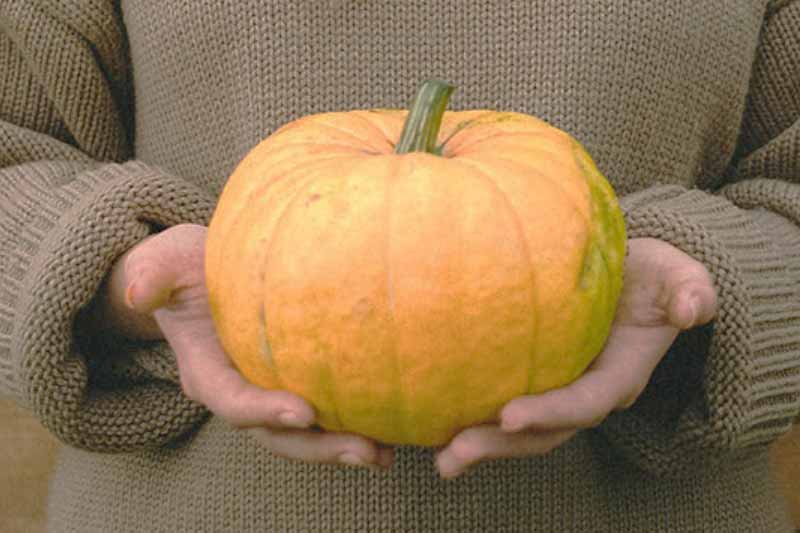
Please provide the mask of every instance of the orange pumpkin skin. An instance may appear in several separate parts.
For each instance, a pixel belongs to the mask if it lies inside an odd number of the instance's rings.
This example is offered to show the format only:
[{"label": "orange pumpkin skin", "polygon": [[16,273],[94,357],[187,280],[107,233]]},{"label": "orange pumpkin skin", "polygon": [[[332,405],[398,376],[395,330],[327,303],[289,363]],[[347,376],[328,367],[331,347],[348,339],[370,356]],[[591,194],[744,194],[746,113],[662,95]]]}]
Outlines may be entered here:
[{"label": "orange pumpkin skin", "polygon": [[441,154],[393,152],[407,113],[393,110],[315,114],[288,124],[256,146],[239,165],[226,184],[209,228],[206,253],[206,275],[212,314],[224,348],[247,380],[269,389],[286,389],[302,396],[317,410],[317,422],[327,430],[359,433],[386,443],[432,446],[445,444],[459,429],[489,420],[512,398],[565,385],[580,375],[602,348],[610,328],[621,288],[625,245],[624,222],[612,189],[574,138],[538,119],[523,114],[482,111],[445,112],[439,136]]}]

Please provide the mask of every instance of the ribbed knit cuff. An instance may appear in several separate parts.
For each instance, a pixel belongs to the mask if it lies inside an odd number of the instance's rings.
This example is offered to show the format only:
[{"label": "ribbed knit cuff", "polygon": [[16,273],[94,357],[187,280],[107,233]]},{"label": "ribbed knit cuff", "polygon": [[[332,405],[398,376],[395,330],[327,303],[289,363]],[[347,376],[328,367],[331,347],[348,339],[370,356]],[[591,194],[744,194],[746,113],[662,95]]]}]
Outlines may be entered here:
[{"label": "ribbed knit cuff", "polygon": [[157,229],[185,222],[207,223],[213,207],[211,196],[181,180],[139,163],[107,165],[79,173],[63,185],[45,189],[40,184],[58,182],[61,164],[41,162],[18,168],[31,198],[30,206],[20,202],[21,215],[32,219],[18,228],[17,247],[12,253],[18,263],[11,272],[3,271],[3,290],[8,290],[0,313],[9,319],[7,328],[0,332],[0,345],[9,352],[17,395],[58,438],[71,445],[97,451],[126,451],[162,444],[182,434],[207,415],[204,409],[186,398],[178,385],[171,354],[164,344],[117,347],[115,352],[86,354],[84,341],[75,337],[75,316],[92,298],[116,257]]},{"label": "ribbed knit cuff", "polygon": [[723,196],[674,186],[664,186],[637,193],[621,200],[629,238],[650,237],[667,241],[706,265],[718,290],[718,313],[712,325],[682,334],[662,362],[643,397],[631,409],[613,414],[601,428],[611,441],[645,469],[666,475],[728,460],[732,454],[747,453],[748,448],[768,443],[789,429],[800,403],[800,357],[800,312],[796,274],[791,267],[800,256],[799,230],[788,223],[781,226],[782,238],[775,231],[774,220],[739,207]]}]

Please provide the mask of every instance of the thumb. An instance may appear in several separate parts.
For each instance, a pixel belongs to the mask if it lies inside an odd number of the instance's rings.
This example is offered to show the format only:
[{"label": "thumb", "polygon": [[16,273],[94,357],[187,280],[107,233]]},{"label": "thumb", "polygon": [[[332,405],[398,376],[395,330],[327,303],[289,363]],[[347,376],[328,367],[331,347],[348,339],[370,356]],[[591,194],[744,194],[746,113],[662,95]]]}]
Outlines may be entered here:
[{"label": "thumb", "polygon": [[133,249],[123,261],[122,274],[117,282],[121,285],[118,289],[119,293],[123,295],[125,305],[138,313],[148,314],[167,304],[172,293],[177,288],[178,274],[174,267],[175,263],[169,248],[164,245],[164,239],[158,239],[154,236],[139,244],[140,248]]},{"label": "thumb", "polygon": [[185,224],[173,227],[145,238],[119,258],[112,268],[107,287],[110,316],[113,328],[125,336],[138,339],[156,339],[164,337],[151,313],[157,309],[166,305],[174,293],[181,288],[202,282],[205,227]]},{"label": "thumb", "polygon": [[140,313],[150,313],[167,304],[174,293],[179,289],[203,283],[203,258],[206,228],[198,225],[183,224],[168,229],[145,239],[123,256],[121,261],[123,273],[120,283],[124,284],[121,288],[125,304]]},{"label": "thumb", "polygon": [[693,268],[691,272],[683,272],[673,271],[671,280],[667,281],[669,296],[666,310],[669,323],[680,330],[687,330],[707,323],[712,320],[717,311],[717,304],[716,291],[707,270],[702,266],[702,270]]}]

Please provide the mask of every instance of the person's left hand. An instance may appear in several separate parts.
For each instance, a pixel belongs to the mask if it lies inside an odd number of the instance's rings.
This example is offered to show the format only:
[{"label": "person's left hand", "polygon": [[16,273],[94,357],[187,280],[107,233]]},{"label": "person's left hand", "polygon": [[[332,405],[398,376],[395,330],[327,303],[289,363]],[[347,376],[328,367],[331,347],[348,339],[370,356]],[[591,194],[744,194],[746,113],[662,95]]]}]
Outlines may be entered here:
[{"label": "person's left hand", "polygon": [[436,465],[441,477],[452,478],[464,473],[469,467],[486,460],[545,454],[569,439],[579,430],[598,426],[612,411],[629,408],[645,388],[653,371],[680,331],[708,323],[717,312],[716,292],[706,267],[667,242],[649,238],[629,240],[625,267],[624,284],[616,315],[605,348],[583,375],[567,386],[537,395],[524,396],[513,400],[503,407],[496,422],[468,428],[457,434],[448,445],[437,454]]}]

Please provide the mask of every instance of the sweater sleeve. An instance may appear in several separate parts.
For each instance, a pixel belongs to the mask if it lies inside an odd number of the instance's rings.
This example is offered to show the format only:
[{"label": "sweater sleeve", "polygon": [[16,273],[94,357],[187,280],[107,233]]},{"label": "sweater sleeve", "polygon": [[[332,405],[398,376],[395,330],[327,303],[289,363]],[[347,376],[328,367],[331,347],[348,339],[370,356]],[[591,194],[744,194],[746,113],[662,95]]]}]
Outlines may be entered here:
[{"label": "sweater sleeve", "polygon": [[615,446],[645,469],[662,475],[681,474],[701,465],[723,464],[737,455],[750,453],[788,431],[800,410],[800,2],[777,2],[768,12],[756,58],[737,155],[721,187],[713,192],[666,186],[638,192],[621,199],[629,237],[655,237],[671,243],[706,265],[717,288],[719,309],[713,324],[681,334],[656,370],[644,394],[631,409],[612,414],[600,430]]},{"label": "sweater sleeve", "polygon": [[213,195],[185,180],[131,159],[132,121],[124,34],[113,2],[102,0],[83,2],[36,2],[9,0],[0,4],[0,180],[4,186],[0,190],[0,394],[9,396],[38,416],[43,425],[69,445],[97,451],[122,451],[163,444],[188,430],[206,415],[203,408],[182,396],[172,355],[165,343],[104,345],[94,341],[91,331],[81,331],[76,318],[96,293],[114,259],[150,233],[183,222],[206,223],[213,208]]}]

